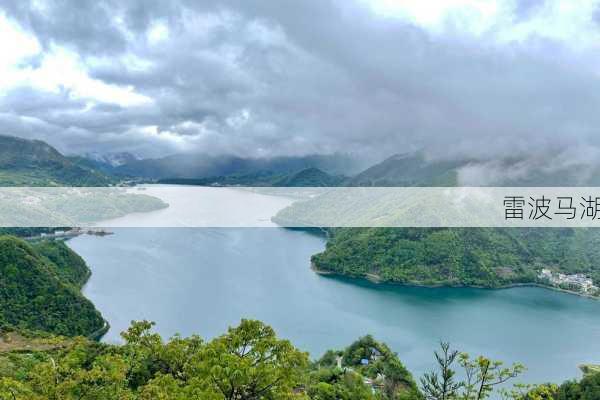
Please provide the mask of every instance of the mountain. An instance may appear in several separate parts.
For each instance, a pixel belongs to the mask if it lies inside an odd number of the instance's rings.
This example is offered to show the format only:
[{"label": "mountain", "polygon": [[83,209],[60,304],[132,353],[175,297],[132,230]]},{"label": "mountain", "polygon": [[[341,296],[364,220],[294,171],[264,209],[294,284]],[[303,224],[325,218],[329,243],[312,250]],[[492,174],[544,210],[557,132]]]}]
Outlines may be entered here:
[{"label": "mountain", "polygon": [[212,177],[192,179],[184,178],[174,178],[157,180],[159,183],[170,184],[208,186],[242,186],[265,187],[277,186],[278,187],[326,187],[337,186],[343,183],[347,179],[342,176],[334,176],[316,168],[307,168],[300,171],[287,174],[275,173],[264,171],[248,174],[236,174]]},{"label": "mountain", "polygon": [[7,186],[58,186],[62,185],[79,186],[103,186],[112,183],[113,179],[105,174],[90,167],[78,164],[63,155],[54,148],[43,141],[35,140],[30,140],[9,136],[0,136],[0,185]]},{"label": "mountain", "polygon": [[600,232],[595,229],[557,229],[523,228],[518,229],[492,228],[345,228],[333,230],[326,251],[313,256],[312,263],[315,270],[388,282],[434,286],[438,285],[453,286],[477,286],[495,288],[518,283],[537,283],[540,269],[547,267],[565,274],[583,273],[600,283],[600,269],[596,268],[600,257]]},{"label": "mountain", "polygon": [[394,155],[354,176],[348,183],[348,186],[451,186],[457,185],[458,179],[457,169],[465,165],[466,161],[446,161],[428,162],[422,153],[405,154]]},{"label": "mountain", "polygon": [[349,175],[359,171],[361,163],[351,156],[338,154],[328,155],[314,155],[298,157],[250,158],[245,158],[234,156],[220,156],[189,154],[179,154],[157,159],[143,159],[124,164],[115,168],[115,173],[122,176],[128,176],[152,179],[203,179],[213,177],[223,177],[235,175],[242,176],[250,176],[254,174],[269,175],[285,175],[309,168],[317,168],[331,174],[342,174]]},{"label": "mountain", "polygon": [[338,186],[346,180],[343,176],[333,176],[317,168],[311,167],[289,175],[275,182],[273,186],[288,187],[329,187]]},{"label": "mountain", "polygon": [[43,242],[32,246],[25,241],[9,236],[1,236],[0,241],[0,327],[9,327],[34,331],[43,331],[65,336],[88,335],[98,336],[105,327],[105,322],[92,303],[81,295],[80,290],[90,273],[83,260],[61,242]]},{"label": "mountain", "polygon": [[538,155],[529,157],[513,157],[498,159],[471,159],[467,158],[448,160],[427,159],[422,152],[394,155],[374,165],[359,173],[347,182],[348,186],[478,186],[536,186],[541,187],[564,186],[600,186],[600,168],[596,165],[577,160],[568,163],[556,161],[557,155],[553,154]]},{"label": "mountain", "polygon": [[[312,263],[316,271],[404,284],[497,287],[521,283],[549,283],[539,277],[542,269],[550,269],[554,273],[574,274],[581,273],[592,279],[596,286],[600,286],[600,234],[597,229],[507,228],[340,228],[329,230],[329,239],[325,251],[313,256]],[[471,174],[472,184],[496,184],[507,186],[522,186],[599,185],[599,175],[594,166],[584,169],[579,166],[550,166],[538,160],[517,158],[492,161],[461,160],[455,161],[427,161],[421,153],[405,155],[395,155],[365,170],[349,180],[348,186],[456,186]],[[592,290],[589,294],[600,295]]]},{"label": "mountain", "polygon": [[141,160],[141,158],[131,153],[127,152],[112,152],[100,154],[101,153],[90,152],[92,153],[86,153],[84,157],[91,160],[102,164],[106,164],[115,167]]}]

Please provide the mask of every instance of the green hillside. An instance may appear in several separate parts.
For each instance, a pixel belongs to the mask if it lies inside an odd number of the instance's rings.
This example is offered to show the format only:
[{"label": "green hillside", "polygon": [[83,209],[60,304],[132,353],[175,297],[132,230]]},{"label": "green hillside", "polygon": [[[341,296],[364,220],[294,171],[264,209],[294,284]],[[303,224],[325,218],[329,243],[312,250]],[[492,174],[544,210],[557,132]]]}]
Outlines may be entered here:
[{"label": "green hillside", "polygon": [[59,186],[63,185],[76,186],[105,186],[115,182],[112,178],[90,167],[76,163],[61,154],[54,148],[43,141],[22,139],[10,136],[0,136],[0,186]]},{"label": "green hillside", "polygon": [[404,154],[392,156],[377,164],[370,167],[352,178],[347,182],[347,186],[377,186],[381,187],[398,186],[457,186],[457,168],[464,166],[467,162],[462,160],[458,161],[448,161],[428,162],[422,153],[415,153],[413,154]]},{"label": "green hillside", "polygon": [[311,155],[295,157],[249,158],[227,155],[189,154],[177,154],[161,158],[137,160],[123,164],[114,168],[114,173],[119,175],[161,180],[166,179],[202,179],[233,176],[245,176],[250,177],[256,174],[260,175],[285,176],[309,168],[316,168],[331,174],[352,174],[358,172],[362,163],[350,156],[342,154],[320,155]]},{"label": "green hillside", "polygon": [[262,171],[246,174],[234,174],[222,176],[215,176],[204,178],[176,178],[162,179],[158,181],[159,183],[170,184],[193,185],[204,186],[240,186],[269,187],[273,186],[280,187],[326,187],[337,186],[343,183],[346,178],[329,174],[317,168],[311,167],[301,170],[288,173],[277,173],[269,171]]},{"label": "green hillside", "polygon": [[340,185],[344,181],[344,177],[331,175],[317,168],[311,167],[289,175],[284,178],[279,180],[274,183],[274,186],[287,187],[331,187]]},{"label": "green hillside", "polygon": [[[469,228],[374,228],[363,229],[339,228],[329,230],[330,237],[325,251],[312,257],[312,263],[316,270],[344,275],[405,284],[497,287],[521,283],[548,283],[537,278],[543,268],[568,274],[581,273],[592,279],[596,286],[600,286],[600,231],[596,229],[547,228],[511,229]],[[350,180],[350,184],[360,186],[455,186],[459,167],[469,164],[465,162],[428,162],[419,154],[391,157],[359,174]],[[510,183],[516,185],[527,183],[531,185],[540,184],[569,185],[568,170],[550,177],[544,170],[532,174],[537,180],[518,180]],[[589,183],[593,183],[596,175],[591,173]],[[514,167],[514,163],[507,161],[506,168]]]},{"label": "green hillside", "polygon": [[600,256],[600,232],[595,229],[583,230],[566,229],[482,228],[353,228],[332,230],[332,235],[324,252],[313,256],[312,263],[317,270],[357,277],[367,277],[375,280],[407,284],[498,287],[516,283],[533,283],[538,281],[537,276],[544,266],[565,273],[585,273],[600,283],[600,270],[596,267]]},{"label": "green hillside", "polygon": [[[151,330],[152,324],[146,321],[134,323],[122,336],[125,343],[119,346],[97,343],[86,340],[64,341],[53,348],[49,344],[39,341],[35,344],[40,350],[3,353],[0,345],[0,398],[13,400],[78,399],[110,400],[114,399],[143,400],[157,399],[172,400],[196,399],[283,400],[423,400],[422,396],[411,374],[385,344],[377,342],[369,336],[362,338],[344,350],[328,352],[321,360],[311,363],[307,353],[301,351],[287,340],[278,338],[272,328],[258,321],[242,320],[239,326],[229,328],[225,334],[207,341],[195,336],[187,338],[175,337],[166,342]],[[343,367],[337,365],[336,358],[338,354]],[[361,364],[363,358],[369,361],[369,365]]]},{"label": "green hillside", "polygon": [[2,236],[0,240],[0,326],[36,331],[43,331],[65,336],[90,335],[102,330],[105,323],[99,312],[94,308],[93,304],[81,295],[80,289],[90,273],[82,259],[60,242],[44,242],[32,245],[14,237]]}]

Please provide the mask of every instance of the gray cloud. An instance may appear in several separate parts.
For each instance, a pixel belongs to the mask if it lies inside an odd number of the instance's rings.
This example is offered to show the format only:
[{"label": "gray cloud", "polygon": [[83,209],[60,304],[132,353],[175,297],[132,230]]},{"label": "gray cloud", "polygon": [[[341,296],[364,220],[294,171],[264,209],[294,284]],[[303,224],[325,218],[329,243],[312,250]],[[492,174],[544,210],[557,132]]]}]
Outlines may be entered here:
[{"label": "gray cloud", "polygon": [[[431,157],[486,158],[575,147],[600,146],[600,115],[595,109],[600,100],[600,81],[594,67],[599,64],[596,55],[573,52],[564,44],[538,38],[501,45],[490,39],[455,35],[434,36],[402,20],[379,17],[352,2],[314,0],[265,2],[257,0],[237,1],[95,1],[65,0],[40,11],[27,1],[2,4],[4,11],[47,46],[54,44],[75,49],[86,62],[89,75],[108,84],[132,86],[137,92],[154,100],[153,104],[126,108],[103,102],[90,107],[64,93],[50,94],[20,87],[5,94],[0,100],[1,132],[45,138],[65,151],[95,152],[133,150],[145,155],[157,156],[183,150],[250,155],[275,155],[342,151],[386,155],[424,147]],[[152,45],[146,34],[157,22],[169,27],[169,38]],[[515,18],[524,18],[539,8],[541,1],[518,1]],[[130,60],[143,60],[146,64],[142,69]],[[144,133],[155,125],[157,134]]]},{"label": "gray cloud", "polygon": [[546,2],[545,0],[516,0],[515,5],[515,15],[518,20],[522,20],[530,18],[534,13],[544,6]]}]

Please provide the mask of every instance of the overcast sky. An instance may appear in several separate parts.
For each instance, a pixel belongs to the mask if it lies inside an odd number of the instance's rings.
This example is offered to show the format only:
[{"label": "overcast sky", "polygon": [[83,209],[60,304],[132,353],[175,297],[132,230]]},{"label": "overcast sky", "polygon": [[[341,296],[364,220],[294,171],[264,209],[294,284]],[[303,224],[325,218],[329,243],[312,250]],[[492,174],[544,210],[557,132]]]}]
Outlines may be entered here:
[{"label": "overcast sky", "polygon": [[143,156],[159,156],[184,151],[237,154],[254,156],[341,152],[365,152],[382,156],[423,147],[434,157],[486,157],[552,150],[566,157],[600,158],[600,4],[584,0],[447,0],[371,0],[242,0],[124,1],[120,0],[0,1],[0,133],[42,139],[68,153],[130,151]]}]

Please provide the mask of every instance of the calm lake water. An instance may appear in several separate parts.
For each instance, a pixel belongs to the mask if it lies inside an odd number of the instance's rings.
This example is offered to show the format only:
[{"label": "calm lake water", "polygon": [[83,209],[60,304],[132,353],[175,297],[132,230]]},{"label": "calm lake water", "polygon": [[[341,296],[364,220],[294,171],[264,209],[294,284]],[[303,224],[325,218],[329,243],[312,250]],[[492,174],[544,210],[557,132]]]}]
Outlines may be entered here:
[{"label": "calm lake water", "polygon": [[68,241],[69,245],[87,261],[93,274],[84,291],[113,327],[103,339],[108,342],[119,342],[119,332],[125,329],[131,320],[148,319],[156,322],[158,331],[166,338],[178,332],[184,335],[197,333],[207,338],[223,333],[229,325],[237,324],[241,318],[257,318],[273,326],[281,337],[291,339],[295,345],[317,357],[329,348],[341,348],[360,336],[369,333],[388,343],[417,377],[433,365],[433,352],[439,340],[450,341],[455,348],[475,354],[482,354],[509,362],[520,361],[530,368],[521,381],[530,382],[559,381],[580,376],[576,365],[587,362],[600,362],[600,302],[538,288],[521,288],[497,290],[398,287],[320,276],[309,269],[310,256],[324,248],[323,238],[303,232],[276,228],[145,228],[118,228],[114,235],[106,237],[81,236]]}]

